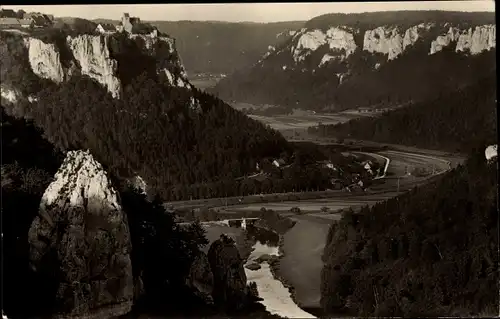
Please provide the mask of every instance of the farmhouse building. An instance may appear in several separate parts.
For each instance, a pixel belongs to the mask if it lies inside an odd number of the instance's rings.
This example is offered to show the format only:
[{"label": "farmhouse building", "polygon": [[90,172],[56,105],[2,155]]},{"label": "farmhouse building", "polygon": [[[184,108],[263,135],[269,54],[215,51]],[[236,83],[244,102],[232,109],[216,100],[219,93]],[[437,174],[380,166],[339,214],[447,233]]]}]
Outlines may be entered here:
[{"label": "farmhouse building", "polygon": [[0,10],[0,18],[16,18],[17,16],[16,12],[14,10],[10,9],[4,9]]},{"label": "farmhouse building", "polygon": [[102,23],[97,26],[96,31],[102,34],[107,34],[116,32],[116,28],[114,25],[106,23]]},{"label": "farmhouse building", "polygon": [[9,27],[20,27],[21,25],[18,19],[14,18],[0,18],[0,26],[4,28]]}]

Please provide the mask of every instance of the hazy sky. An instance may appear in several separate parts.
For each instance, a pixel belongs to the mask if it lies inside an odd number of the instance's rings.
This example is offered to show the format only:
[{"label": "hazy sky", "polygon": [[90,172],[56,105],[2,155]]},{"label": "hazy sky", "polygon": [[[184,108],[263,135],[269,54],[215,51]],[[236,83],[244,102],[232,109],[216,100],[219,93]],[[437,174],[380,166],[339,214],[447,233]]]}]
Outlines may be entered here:
[{"label": "hazy sky", "polygon": [[5,6],[3,7],[17,10],[22,9],[28,12],[32,11],[52,14],[59,17],[79,17],[89,19],[104,18],[118,20],[125,11],[144,20],[168,20],[172,21],[183,20],[196,20],[203,21],[210,20],[236,22],[247,21],[264,22],[300,20],[307,20],[326,13],[343,13],[381,11],[408,10],[437,10],[460,11],[495,11],[494,0],[485,1],[432,1],[410,2],[366,2],[356,3],[352,2],[342,3],[274,3],[198,4],[162,4],[140,5],[51,5],[29,6]]}]

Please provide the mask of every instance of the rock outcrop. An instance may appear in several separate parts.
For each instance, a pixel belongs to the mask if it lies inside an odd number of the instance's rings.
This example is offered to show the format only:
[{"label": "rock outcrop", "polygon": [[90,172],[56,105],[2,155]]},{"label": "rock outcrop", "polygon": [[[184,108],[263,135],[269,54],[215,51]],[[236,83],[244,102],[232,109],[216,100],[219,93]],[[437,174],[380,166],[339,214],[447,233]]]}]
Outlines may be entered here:
[{"label": "rock outcrop", "polygon": [[15,103],[18,101],[19,95],[15,90],[7,88],[3,86],[0,86],[0,94],[1,98],[6,100],[7,102],[11,103]]},{"label": "rock outcrop", "polygon": [[102,318],[122,315],[130,311],[134,294],[132,268],[130,256],[131,244],[127,218],[120,205],[118,195],[102,167],[87,151],[70,151],[42,198],[39,209],[39,214],[33,221],[28,235],[30,247],[30,260],[34,269],[49,267],[58,270],[59,279],[55,310],[61,318]]},{"label": "rock outcrop", "polygon": [[438,36],[436,39],[431,42],[430,54],[434,54],[438,52],[443,50],[443,48],[447,47],[452,44],[452,43],[457,41],[460,33],[459,29],[455,27],[450,27],[447,33],[443,35]]},{"label": "rock outcrop", "polygon": [[484,25],[482,26],[476,26],[474,29],[470,28],[465,32],[461,33],[459,37],[457,42],[456,51],[468,52],[473,55],[481,53],[482,51],[489,50],[496,46],[496,25]]},{"label": "rock outcrop", "polygon": [[208,259],[213,275],[214,282],[213,297],[215,304],[220,307],[229,307],[234,310],[244,307],[247,296],[247,280],[244,268],[244,261],[241,257],[233,239],[223,234],[220,238],[212,243],[208,252]]},{"label": "rock outcrop", "polygon": [[74,38],[67,36],[67,43],[76,60],[79,64],[81,69],[81,73],[93,78],[107,88],[110,93],[115,97],[119,97],[121,94],[121,83],[117,75],[117,61],[111,58],[109,47],[109,37],[101,36],[81,35]]},{"label": "rock outcrop", "polygon": [[213,299],[212,295],[214,287],[214,278],[207,255],[200,251],[200,254],[196,257],[191,266],[186,281],[187,286],[191,288],[199,298],[203,300],[208,304],[213,303]]},{"label": "rock outcrop", "polygon": [[[47,40],[27,35],[8,35],[1,39],[3,43],[12,55],[25,55],[31,69],[36,76],[58,83],[66,81],[76,74],[89,76],[105,87],[115,98],[121,98],[123,87],[130,79],[124,77],[134,77],[145,71],[167,77],[166,85],[189,89],[193,88],[187,78],[187,74],[175,46],[175,39],[154,33],[151,34],[112,34],[100,35],[82,34],[77,36],[58,34],[54,35],[53,39]],[[15,47],[8,41],[14,41],[18,44],[20,52],[10,52]]]},{"label": "rock outcrop", "polygon": [[388,56],[388,60],[392,60],[399,56],[403,51],[403,38],[401,35],[400,30],[396,27],[391,27],[381,26],[371,30],[367,30],[364,35],[363,46],[363,50],[370,52],[375,52],[383,54]]},{"label": "rock outcrop", "polygon": [[498,154],[497,155],[498,150],[498,146],[496,143],[495,145],[491,145],[486,148],[485,151],[485,156],[487,161],[491,161],[492,159],[496,158]]},{"label": "rock outcrop", "polygon": [[306,32],[302,32],[298,38],[296,46],[291,48],[293,54],[293,58],[295,62],[303,61],[307,55],[316,50],[321,46],[327,44],[330,50],[338,54],[334,55],[340,60],[343,60],[355,52],[357,46],[354,40],[354,36],[353,32],[339,27],[332,27],[325,32],[317,29]]},{"label": "rock outcrop", "polygon": [[28,47],[29,61],[35,74],[42,78],[49,79],[57,83],[63,82],[65,79],[65,73],[61,61],[59,49],[57,48],[55,44],[49,44],[35,38],[30,38],[25,42]]}]

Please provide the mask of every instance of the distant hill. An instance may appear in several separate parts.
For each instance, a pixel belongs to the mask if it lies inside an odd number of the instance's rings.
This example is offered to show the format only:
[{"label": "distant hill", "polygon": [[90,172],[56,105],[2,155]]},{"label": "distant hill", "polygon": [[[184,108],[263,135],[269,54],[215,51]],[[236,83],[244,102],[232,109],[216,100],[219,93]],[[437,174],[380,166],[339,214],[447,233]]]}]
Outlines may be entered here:
[{"label": "distant hill", "polygon": [[211,91],[227,101],[277,105],[290,108],[299,108],[319,110],[341,110],[360,107],[379,107],[394,106],[411,101],[420,101],[435,97],[442,91],[461,87],[472,83],[489,72],[495,63],[496,29],[494,13],[474,12],[403,11],[399,12],[379,12],[355,14],[331,14],[317,17],[309,21],[292,37],[254,62],[252,66],[240,70],[222,80]]},{"label": "distant hill", "polygon": [[[253,63],[269,50],[269,46],[277,46],[289,39],[290,33],[303,27],[304,21],[297,21],[270,23],[235,23],[212,21],[147,21],[163,32],[175,38],[177,47],[189,75],[205,73],[220,74],[229,74]],[[118,23],[118,20],[98,19],[94,22]]]}]

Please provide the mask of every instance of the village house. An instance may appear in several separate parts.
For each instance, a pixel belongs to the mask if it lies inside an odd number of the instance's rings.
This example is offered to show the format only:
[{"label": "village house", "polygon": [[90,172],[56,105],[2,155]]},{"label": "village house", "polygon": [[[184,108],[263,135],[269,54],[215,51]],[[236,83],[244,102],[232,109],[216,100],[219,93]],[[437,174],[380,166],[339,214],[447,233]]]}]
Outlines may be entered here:
[{"label": "village house", "polygon": [[52,15],[48,15],[36,12],[29,12],[31,13],[27,13],[24,15],[24,19],[29,19],[33,21],[33,27],[38,28],[48,27],[53,25],[54,23],[54,16]]},{"label": "village house", "polygon": [[96,31],[102,34],[110,34],[116,32],[116,28],[114,25],[107,23],[102,23],[97,25]]},{"label": "village house", "polygon": [[5,28],[15,27],[19,27],[21,26],[18,19],[14,18],[0,18],[0,27]]},{"label": "village house", "polygon": [[0,12],[0,18],[17,18],[17,14],[14,10],[10,9],[1,9]]}]

